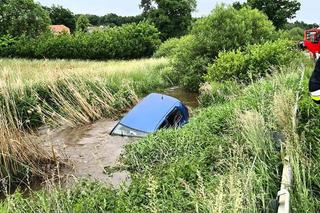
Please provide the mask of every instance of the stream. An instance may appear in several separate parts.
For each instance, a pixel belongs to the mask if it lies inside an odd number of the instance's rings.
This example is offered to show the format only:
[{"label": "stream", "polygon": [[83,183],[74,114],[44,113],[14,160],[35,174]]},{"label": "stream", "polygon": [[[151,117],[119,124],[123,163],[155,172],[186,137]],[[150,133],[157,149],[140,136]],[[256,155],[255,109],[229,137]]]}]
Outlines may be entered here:
[{"label": "stream", "polygon": [[[72,184],[78,180],[83,178],[96,181],[100,181],[111,186],[116,187],[123,183],[130,184],[130,173],[125,171],[119,172],[115,172],[110,175],[104,173],[104,167],[113,167],[119,165],[119,158],[124,149],[124,146],[137,140],[133,138],[114,136],[109,135],[113,128],[118,122],[109,119],[105,119],[94,123],[76,128],[69,128],[51,129],[45,128],[39,131],[40,139],[44,141],[43,146],[47,151],[54,150],[55,154],[65,161],[67,166],[62,168],[57,171],[59,180],[63,180],[66,185]],[[197,93],[190,93],[178,87],[174,87],[166,90],[163,93],[179,99],[190,109],[196,108],[198,106]]]}]

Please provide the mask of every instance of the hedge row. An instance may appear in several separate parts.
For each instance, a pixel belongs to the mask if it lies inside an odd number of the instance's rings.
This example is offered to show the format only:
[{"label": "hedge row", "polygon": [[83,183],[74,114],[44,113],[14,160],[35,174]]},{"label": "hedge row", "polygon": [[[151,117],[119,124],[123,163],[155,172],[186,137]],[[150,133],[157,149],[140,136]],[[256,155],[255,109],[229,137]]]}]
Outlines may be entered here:
[{"label": "hedge row", "polygon": [[61,34],[63,35],[44,34],[34,39],[27,37],[22,37],[13,39],[3,35],[0,39],[0,57],[12,57],[35,58],[86,59],[132,59],[152,56],[154,52],[160,44],[159,33],[157,29],[154,26],[144,22],[129,24],[118,27],[108,28],[107,30],[90,33],[77,33],[73,35]]}]

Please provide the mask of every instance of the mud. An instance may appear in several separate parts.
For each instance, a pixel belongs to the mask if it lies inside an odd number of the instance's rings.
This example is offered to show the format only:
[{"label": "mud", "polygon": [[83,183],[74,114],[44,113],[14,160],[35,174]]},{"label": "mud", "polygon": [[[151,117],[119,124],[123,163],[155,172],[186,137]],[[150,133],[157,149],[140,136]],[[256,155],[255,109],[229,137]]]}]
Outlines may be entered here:
[{"label": "mud", "polygon": [[107,166],[113,167],[114,166],[119,165],[119,158],[125,145],[136,139],[116,136],[110,136],[109,134],[117,122],[109,120],[102,120],[93,124],[84,126],[77,128],[68,128],[56,130],[44,129],[39,132],[41,138],[44,142],[44,146],[47,150],[51,150],[53,147],[54,152],[63,160],[65,160],[68,166],[59,171],[59,176],[69,185],[75,180],[83,178],[91,180],[97,180],[116,187],[122,183],[126,183],[130,182],[130,177],[128,172],[115,172],[110,176],[104,173],[104,168]]},{"label": "mud", "polygon": [[[117,121],[107,120],[102,120],[93,124],[79,127],[77,128],[63,128],[52,130],[48,128],[43,128],[39,131],[39,135],[43,143],[44,148],[50,151],[53,149],[56,154],[61,159],[65,161],[70,166],[59,170],[58,174],[59,178],[63,179],[68,185],[81,178],[100,181],[117,188],[121,183],[130,184],[130,174],[125,171],[112,173],[111,176],[105,173],[105,167],[113,167],[120,164],[119,159],[124,150],[124,146],[137,140],[138,139],[116,136],[110,136],[109,134],[117,123]],[[194,93],[190,93],[178,87],[174,87],[166,90],[163,93],[174,97],[180,100],[191,109],[195,108],[199,105],[197,100],[198,94]]]}]

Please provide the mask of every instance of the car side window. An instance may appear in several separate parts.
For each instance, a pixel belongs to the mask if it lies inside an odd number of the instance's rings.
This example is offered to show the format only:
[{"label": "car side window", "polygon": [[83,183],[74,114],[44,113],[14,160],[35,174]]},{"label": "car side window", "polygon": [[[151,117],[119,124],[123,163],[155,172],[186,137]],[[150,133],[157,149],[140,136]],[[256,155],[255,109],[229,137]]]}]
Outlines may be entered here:
[{"label": "car side window", "polygon": [[319,42],[319,38],[317,32],[307,32],[307,40],[312,42],[313,43],[318,43]]},{"label": "car side window", "polygon": [[179,126],[183,116],[182,115],[181,111],[177,108],[175,108],[167,117],[164,121],[160,126],[160,130],[162,128],[177,127]]}]

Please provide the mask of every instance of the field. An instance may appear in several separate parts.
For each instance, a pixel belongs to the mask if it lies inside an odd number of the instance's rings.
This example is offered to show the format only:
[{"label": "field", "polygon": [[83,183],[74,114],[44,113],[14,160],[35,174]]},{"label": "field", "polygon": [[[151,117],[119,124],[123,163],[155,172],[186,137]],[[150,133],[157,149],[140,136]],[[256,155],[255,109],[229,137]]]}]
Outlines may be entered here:
[{"label": "field", "polygon": [[[111,116],[113,112],[124,110],[126,106],[122,106],[121,100],[125,102],[123,99],[115,101],[113,97],[117,95],[121,96],[120,93],[133,92],[133,95],[142,95],[149,91],[155,90],[162,87],[164,82],[156,74],[168,63],[163,59],[155,60],[153,59],[136,61],[108,62],[64,61],[56,61],[36,60],[32,61],[22,60],[8,60],[2,59],[0,67],[1,71],[1,77],[2,97],[9,102],[12,100],[16,105],[23,104],[22,110],[17,113],[18,118],[22,123],[22,125],[34,127],[43,124],[45,118],[52,121],[58,116],[60,120],[70,125],[78,122],[87,123],[103,116]],[[107,108],[111,109],[108,111],[102,111]],[[125,100],[130,102],[130,98]]]}]

